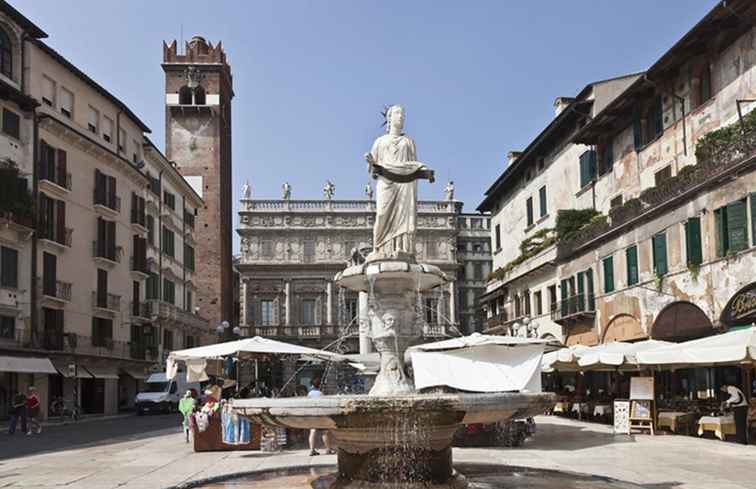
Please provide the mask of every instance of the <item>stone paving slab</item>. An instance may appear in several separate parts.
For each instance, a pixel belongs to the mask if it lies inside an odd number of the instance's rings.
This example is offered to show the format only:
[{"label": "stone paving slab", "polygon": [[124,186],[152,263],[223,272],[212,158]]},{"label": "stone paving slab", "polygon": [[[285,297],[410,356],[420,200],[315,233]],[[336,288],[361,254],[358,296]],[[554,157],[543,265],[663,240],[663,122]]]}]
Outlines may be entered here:
[{"label": "stone paving slab", "polygon": [[[614,436],[610,427],[553,417],[537,418],[538,434],[523,447],[516,449],[494,448],[472,448],[454,449],[455,462],[494,463],[601,475],[646,486],[651,489],[756,489],[756,446],[746,447],[720,441],[679,436]],[[305,450],[276,453],[248,452],[214,452],[194,453],[176,428],[142,439],[126,439],[113,443],[0,460],[0,488],[141,489],[164,489],[179,486],[188,482],[236,473],[285,467],[335,465],[336,457],[332,455],[309,456]]]}]

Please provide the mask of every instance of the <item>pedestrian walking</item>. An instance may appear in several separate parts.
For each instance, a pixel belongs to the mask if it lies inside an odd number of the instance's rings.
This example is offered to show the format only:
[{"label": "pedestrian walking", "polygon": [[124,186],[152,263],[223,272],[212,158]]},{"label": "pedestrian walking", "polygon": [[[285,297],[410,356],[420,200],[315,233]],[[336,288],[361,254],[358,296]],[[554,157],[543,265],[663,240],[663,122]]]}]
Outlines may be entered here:
[{"label": "pedestrian walking", "polygon": [[[322,432],[322,440],[328,454],[333,454],[336,452],[332,449],[331,444],[330,433],[326,430],[311,429],[308,440],[310,449],[310,456],[315,456],[320,454],[316,449],[317,439],[317,435],[319,431]],[[317,398],[323,395],[322,391],[320,390],[321,382],[319,378],[317,378],[312,381],[310,390],[308,393],[308,398]]]},{"label": "pedestrian walking", "polygon": [[196,408],[196,400],[193,394],[192,390],[187,390],[184,397],[179,402],[178,408],[183,416],[183,421],[182,425],[186,436],[186,443],[189,443],[191,423],[190,422],[190,418],[193,414]]},{"label": "pedestrian walking", "polygon": [[28,394],[26,399],[26,403],[28,422],[28,428],[27,435],[31,435],[34,431],[37,434],[41,434],[42,428],[39,418],[40,414],[40,408],[41,404],[37,395],[35,387],[31,386],[28,389]]},{"label": "pedestrian walking", "polygon": [[15,432],[20,420],[21,430],[24,434],[27,430],[27,412],[26,403],[27,399],[23,392],[18,390],[13,398],[10,424],[8,433],[12,436]]},{"label": "pedestrian walking", "polygon": [[732,385],[725,384],[721,387],[721,391],[728,393],[730,397],[725,401],[725,405],[732,409],[736,427],[736,442],[746,445],[748,444],[748,426],[747,421],[748,407],[748,403],[744,394],[740,389]]}]

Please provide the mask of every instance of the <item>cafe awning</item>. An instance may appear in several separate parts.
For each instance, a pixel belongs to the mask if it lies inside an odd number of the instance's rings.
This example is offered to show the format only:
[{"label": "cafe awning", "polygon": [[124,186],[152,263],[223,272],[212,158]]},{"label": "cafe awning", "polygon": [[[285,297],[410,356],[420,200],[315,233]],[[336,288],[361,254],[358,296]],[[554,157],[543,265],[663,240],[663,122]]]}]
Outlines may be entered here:
[{"label": "cafe awning", "polygon": [[0,356],[0,372],[28,373],[57,374],[56,370],[51,362],[48,358],[34,357],[26,357]]},{"label": "cafe awning", "polygon": [[638,368],[638,356],[641,352],[657,350],[674,345],[674,343],[655,340],[646,340],[634,343],[624,342],[610,342],[589,347],[581,345],[576,345],[556,351],[545,354],[542,363],[543,372],[564,371],[612,370]]},{"label": "cafe awning", "polygon": [[[94,378],[101,379],[119,379],[118,371],[115,367],[101,366],[85,366],[86,370],[90,372]],[[79,368],[82,369],[81,365]]]},{"label": "cafe awning", "polygon": [[122,368],[121,371],[136,380],[143,380],[147,378],[147,373],[143,369],[133,368]]},{"label": "cafe awning", "polygon": [[703,366],[715,366],[749,364],[756,362],[756,325],[748,328],[730,331],[725,333],[671,345],[667,347],[645,352],[639,352],[636,357],[640,366],[663,366],[679,368]]},{"label": "cafe awning", "polygon": [[69,370],[69,363],[61,360],[53,360],[52,362],[56,370],[65,378],[79,378],[86,379],[94,377],[81,365],[78,365],[76,369],[76,374],[74,377]]}]

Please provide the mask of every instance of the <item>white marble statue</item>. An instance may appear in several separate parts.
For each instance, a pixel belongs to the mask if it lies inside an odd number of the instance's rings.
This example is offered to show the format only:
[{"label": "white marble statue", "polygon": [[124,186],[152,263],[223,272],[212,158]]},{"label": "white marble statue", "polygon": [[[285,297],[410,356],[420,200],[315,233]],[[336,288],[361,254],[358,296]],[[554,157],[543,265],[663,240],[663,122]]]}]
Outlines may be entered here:
[{"label": "white marble statue", "polygon": [[251,188],[249,184],[248,180],[246,180],[242,187],[242,191],[243,199],[247,200],[251,199]]},{"label": "white marble statue", "polygon": [[368,200],[372,201],[373,199],[373,189],[370,183],[367,183],[364,188],[364,192],[367,199]]},{"label": "white marble statue", "polygon": [[289,200],[291,196],[291,187],[288,182],[286,182],[282,185],[283,199],[284,200]]},{"label": "white marble statue", "polygon": [[332,200],[335,190],[335,185],[329,180],[327,180],[325,184],[323,189],[324,197],[327,200]]},{"label": "white marble statue", "polygon": [[404,125],[405,113],[402,106],[394,105],[386,111],[386,120],[388,133],[376,139],[370,152],[365,154],[371,176],[377,180],[376,217],[373,233],[374,250],[370,259],[387,258],[394,258],[402,254],[414,256],[417,213],[417,180],[422,178],[434,182],[434,172],[417,160],[415,142],[402,132]]},{"label": "white marble statue", "polygon": [[453,181],[449,181],[446,186],[444,190],[445,192],[445,197],[447,201],[453,201],[454,199],[454,194],[455,188],[454,183]]}]

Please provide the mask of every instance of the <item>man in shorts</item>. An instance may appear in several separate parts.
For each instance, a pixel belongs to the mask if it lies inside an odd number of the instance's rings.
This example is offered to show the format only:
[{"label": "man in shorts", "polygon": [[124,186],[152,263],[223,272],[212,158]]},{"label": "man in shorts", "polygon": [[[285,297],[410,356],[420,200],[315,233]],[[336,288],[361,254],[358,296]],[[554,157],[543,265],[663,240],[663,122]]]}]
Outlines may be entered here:
[{"label": "man in shorts", "polygon": [[[334,454],[335,452],[331,447],[330,432],[325,430],[310,429],[309,440],[310,456],[314,456],[319,455],[319,452],[315,449],[317,440],[317,435],[318,431],[322,431],[322,439],[327,451],[327,454]],[[323,394],[320,389],[321,383],[319,378],[317,378],[312,381],[310,389],[307,396],[310,398],[317,398],[322,396]]]}]

